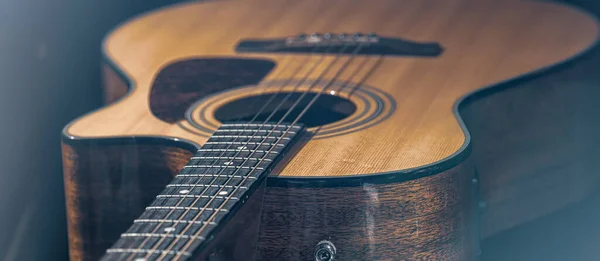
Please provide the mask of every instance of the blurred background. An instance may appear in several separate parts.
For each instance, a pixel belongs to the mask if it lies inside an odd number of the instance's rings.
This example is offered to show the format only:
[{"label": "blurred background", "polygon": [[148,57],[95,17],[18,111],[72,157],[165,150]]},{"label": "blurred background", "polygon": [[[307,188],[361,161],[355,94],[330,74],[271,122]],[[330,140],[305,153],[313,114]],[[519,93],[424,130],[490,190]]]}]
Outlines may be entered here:
[{"label": "blurred background", "polygon": [[[67,240],[60,145],[60,131],[69,121],[101,105],[101,40],[108,31],[130,17],[145,11],[176,2],[165,0],[53,0],[0,0],[0,138],[0,248],[0,260],[68,260]],[[482,244],[483,261],[503,260],[600,260],[598,245],[600,238],[600,226],[595,224],[600,218],[600,197],[595,196],[553,214],[486,239]],[[600,59],[599,50],[594,50],[583,59],[565,69],[577,71],[569,78],[600,88],[599,71]],[[600,15],[600,1],[582,0],[573,0],[572,3]],[[568,79],[563,84],[571,84]]]}]

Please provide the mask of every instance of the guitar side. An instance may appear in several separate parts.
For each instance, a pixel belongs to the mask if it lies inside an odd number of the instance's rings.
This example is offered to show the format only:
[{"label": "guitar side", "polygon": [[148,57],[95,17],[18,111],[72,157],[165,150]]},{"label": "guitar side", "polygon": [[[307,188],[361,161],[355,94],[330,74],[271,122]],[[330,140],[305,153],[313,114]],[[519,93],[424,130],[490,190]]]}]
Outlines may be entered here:
[{"label": "guitar side", "polygon": [[[479,175],[482,183],[491,184],[495,171],[482,171],[484,161],[473,160],[470,153],[465,153],[450,166],[443,168],[429,168],[421,178],[386,183],[352,178],[338,179],[338,184],[356,184],[352,186],[327,185],[319,187],[298,185],[293,179],[271,177],[265,194],[261,230],[259,234],[259,257],[304,258],[309,258],[318,240],[327,239],[349,247],[339,255],[344,261],[348,258],[375,257],[385,259],[391,257],[462,259],[473,259],[477,254],[476,199],[473,190],[474,166],[481,165]],[[108,137],[101,139],[79,138],[66,134],[63,140],[63,153],[68,202],[71,256],[73,260],[95,260],[143,209],[162,186],[182,168],[197,147],[196,143],[175,141],[171,138],[149,137]],[[489,186],[481,186],[485,201],[490,202],[489,211],[493,211],[495,201],[505,212],[538,202],[502,201],[502,184],[520,184],[514,193],[527,194],[527,186],[548,177],[522,179],[522,174],[530,170],[532,166],[522,166],[522,170],[506,174],[504,179]],[[502,223],[502,220],[482,220],[484,237],[558,208],[587,194],[583,192],[549,207],[532,209],[530,213]],[[106,67],[107,101],[115,101],[128,90],[125,78],[116,74],[113,67]],[[554,126],[562,123],[555,122],[536,122],[537,126],[521,129],[521,137],[536,137],[539,130],[550,124]],[[501,106],[520,94],[508,92],[503,98],[494,99],[493,94],[483,95],[474,100],[486,100]],[[533,152],[505,151],[526,157],[533,154],[554,157],[560,156],[541,148]],[[475,113],[479,107],[471,106],[470,111],[460,115],[470,115],[474,125],[481,124],[483,115]],[[409,218],[395,221],[392,214],[384,209],[403,209]],[[389,235],[412,242],[410,246],[399,246],[386,240]],[[486,137],[478,141],[474,138],[473,143],[493,144],[493,137]],[[369,226],[369,218],[385,225]],[[130,199],[128,205],[122,205],[124,194]],[[522,110],[534,110],[534,102],[529,107],[525,104]],[[550,95],[559,95],[567,89],[557,90]],[[405,209],[406,203],[415,205],[414,209]],[[524,140],[510,141],[517,147]],[[338,222],[343,212],[347,215],[343,222]],[[568,144],[557,144],[557,148],[568,148]],[[462,245],[457,243],[465,238],[469,242]],[[531,94],[530,99],[544,99]],[[516,86],[514,82],[505,85]],[[98,190],[104,197],[98,197]],[[420,249],[415,246],[427,246]]]}]

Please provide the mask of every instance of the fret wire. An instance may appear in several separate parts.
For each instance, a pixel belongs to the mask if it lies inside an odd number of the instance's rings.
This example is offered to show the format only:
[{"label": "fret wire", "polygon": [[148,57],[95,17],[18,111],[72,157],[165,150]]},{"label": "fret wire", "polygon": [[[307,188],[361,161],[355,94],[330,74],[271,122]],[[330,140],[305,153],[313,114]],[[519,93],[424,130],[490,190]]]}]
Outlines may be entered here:
[{"label": "fret wire", "polygon": [[230,166],[212,165],[187,165],[189,166],[184,166],[184,170],[186,168],[225,168],[231,168],[240,169],[238,168],[245,169],[253,169],[264,170],[264,168],[260,167],[239,166]]},{"label": "fret wire", "polygon": [[219,211],[228,212],[228,210],[224,209],[207,208],[195,207],[187,207],[169,206],[150,206],[145,208],[146,209],[173,209],[171,208],[178,209],[188,209],[199,210],[204,209],[214,211]]},{"label": "fret wire", "polygon": [[164,250],[152,249],[125,249],[111,248],[106,250],[109,253],[129,253],[127,252],[136,253],[159,253],[163,254],[168,253],[166,254],[180,255],[191,256],[191,253],[183,251]]},{"label": "fret wire", "polygon": [[[165,223],[169,223],[180,224],[178,223],[187,224],[212,224],[216,225],[217,223],[216,222],[208,221],[196,221],[182,220],[176,219],[178,220],[160,219],[138,219],[134,220],[134,223],[155,223],[160,224]],[[159,227],[158,225],[157,228]]]},{"label": "fret wire", "polygon": [[[270,124],[246,124],[234,123],[230,123],[226,126],[224,127],[231,126],[237,127],[246,126],[250,126],[255,127],[253,126],[260,127],[273,127],[275,128],[280,127],[284,127],[280,124],[274,124],[276,125]],[[293,126],[289,128],[300,129],[301,127],[299,126]]]},{"label": "fret wire", "polygon": [[121,236],[124,237],[172,237],[177,238],[196,239],[205,240],[205,238],[201,236],[179,235],[181,234],[169,234],[161,233],[163,234],[145,233],[122,233]]},{"label": "fret wire", "polygon": [[[225,200],[225,197],[213,197],[205,195],[159,195],[156,197],[165,198],[201,198],[224,198]],[[236,200],[239,198],[233,198]]]},{"label": "fret wire", "polygon": [[[256,142],[224,142],[212,141],[208,141],[204,144],[212,144],[235,145],[256,145],[260,143]],[[262,143],[262,145],[269,146],[273,146],[273,143]],[[278,146],[283,147],[284,145],[279,144]],[[202,147],[201,149],[198,150],[202,150]]]},{"label": "fret wire", "polygon": [[238,187],[242,189],[247,189],[249,188],[244,186],[226,185],[217,185],[195,184],[169,184],[165,187],[218,187],[231,188]]},{"label": "fret wire", "polygon": [[[251,131],[260,132],[265,132],[270,131],[268,130],[251,130],[253,129],[248,130],[232,129],[219,129],[215,131],[215,133],[224,132],[247,132]],[[269,130],[272,131],[272,132],[283,133],[283,131],[278,130]],[[296,134],[296,132],[291,131],[287,133],[293,134]]]},{"label": "fret wire", "polygon": [[211,136],[211,138],[250,138],[248,139],[256,138],[271,139],[275,139],[279,140],[281,139],[286,140],[290,140],[290,138],[288,137],[280,137],[264,136],[260,136],[254,137],[256,136],[238,135],[213,135],[215,136]]},{"label": "fret wire", "polygon": [[[199,152],[223,152],[224,155],[226,151],[227,152],[233,152],[246,151],[251,151],[249,150],[228,149],[200,149]],[[268,152],[264,150],[257,150],[253,152],[264,153],[268,153],[279,154],[279,153],[275,151],[271,152]]]},{"label": "fret wire", "polygon": [[[231,151],[235,152],[242,151],[255,152],[264,153],[268,151],[264,150],[251,150],[233,149],[200,149],[197,151],[206,151],[210,152],[215,151]],[[274,153],[278,153],[276,152],[271,152]]]},{"label": "fret wire", "polygon": [[[202,157],[204,156],[201,156],[197,157],[193,157],[189,159],[221,159],[238,160],[259,160],[259,158],[238,157],[216,157],[210,156]],[[273,161],[270,159],[265,159],[265,161]]]},{"label": "fret wire", "polygon": [[[217,177],[236,177],[243,178],[246,176],[231,175],[227,175],[209,174],[179,174],[176,176],[185,177],[202,177],[206,176]],[[255,177],[250,177],[252,176],[248,177],[252,179],[258,179]]]}]

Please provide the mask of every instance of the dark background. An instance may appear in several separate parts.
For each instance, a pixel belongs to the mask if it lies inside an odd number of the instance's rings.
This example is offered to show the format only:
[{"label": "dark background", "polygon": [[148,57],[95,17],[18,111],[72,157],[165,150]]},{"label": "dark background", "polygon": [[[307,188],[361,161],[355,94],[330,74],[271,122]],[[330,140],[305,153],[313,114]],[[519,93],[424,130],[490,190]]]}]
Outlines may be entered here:
[{"label": "dark background", "polygon": [[[100,66],[101,62],[100,43],[106,32],[131,16],[147,10],[176,2],[165,0],[0,0],[0,138],[0,237],[0,260],[68,260],[68,254],[60,147],[60,131],[70,120],[100,106],[102,101]],[[482,242],[483,260],[600,260],[600,226],[596,225],[600,218],[600,197],[596,196],[554,214],[502,233]],[[586,67],[590,68],[589,82],[600,87],[600,83],[591,76],[600,62],[598,51],[594,51],[589,56]],[[578,0],[573,2],[600,15],[600,5],[595,1]]]}]

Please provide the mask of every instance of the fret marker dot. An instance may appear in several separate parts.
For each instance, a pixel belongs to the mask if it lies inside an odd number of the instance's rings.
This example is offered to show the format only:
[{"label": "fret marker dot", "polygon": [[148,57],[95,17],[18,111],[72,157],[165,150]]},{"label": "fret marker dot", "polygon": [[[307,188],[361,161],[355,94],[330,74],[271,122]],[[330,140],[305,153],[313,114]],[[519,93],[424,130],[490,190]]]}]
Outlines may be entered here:
[{"label": "fret marker dot", "polygon": [[224,165],[230,165],[234,163],[230,161],[229,162],[225,162]]},{"label": "fret marker dot", "polygon": [[190,192],[190,190],[184,189],[185,190],[180,190],[179,193],[182,194],[186,194]]},{"label": "fret marker dot", "polygon": [[230,192],[226,191],[221,191],[217,194],[222,195],[226,195]]},{"label": "fret marker dot", "polygon": [[164,231],[168,233],[171,232],[175,231],[175,228],[173,227],[166,227],[168,228],[164,228]]}]

